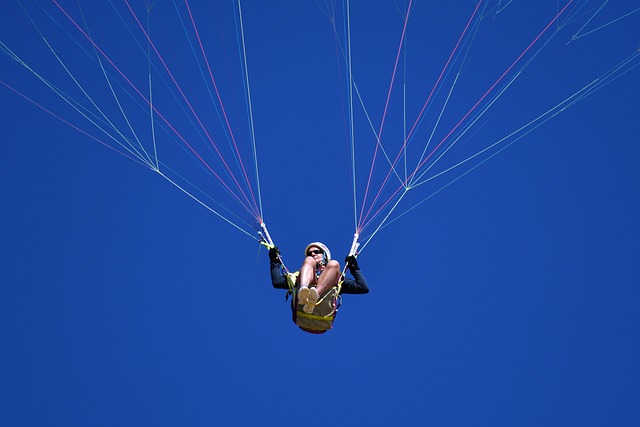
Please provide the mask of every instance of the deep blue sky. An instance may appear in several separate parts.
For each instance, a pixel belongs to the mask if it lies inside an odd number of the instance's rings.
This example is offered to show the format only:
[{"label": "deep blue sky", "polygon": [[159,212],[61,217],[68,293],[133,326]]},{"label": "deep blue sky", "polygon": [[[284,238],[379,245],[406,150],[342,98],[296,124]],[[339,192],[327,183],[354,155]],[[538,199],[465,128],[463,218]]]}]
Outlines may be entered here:
[{"label": "deep blue sky", "polygon": [[[359,259],[372,291],[366,296],[345,296],[334,330],[322,336],[305,335],[292,324],[284,293],[270,288],[267,253],[253,240],[229,226],[149,170],[112,152],[1,86],[0,187],[2,198],[0,306],[0,424],[17,426],[210,425],[326,425],[636,425],[640,424],[639,260],[640,256],[640,184],[638,132],[640,69],[636,68],[561,114],[376,235]],[[322,240],[341,261],[348,250],[354,230],[346,119],[345,73],[323,1],[244,2],[243,7],[265,220],[291,268],[301,261],[303,248],[309,241]],[[571,30],[541,53],[513,92],[487,116],[487,123],[461,150],[487,145],[554,105],[638,49],[639,11],[563,48]],[[556,13],[558,2],[545,0],[532,9],[513,1],[498,15],[487,15],[450,110],[469,108]],[[353,72],[375,122],[379,124],[403,21],[393,2],[352,2]],[[467,0],[457,5],[417,5],[409,24],[407,72],[408,106],[420,106],[476,4]],[[211,58],[231,77],[219,80],[232,116],[245,113],[232,51],[236,43],[233,14],[226,3],[191,2],[204,37],[224,34],[227,54],[211,48]],[[53,72],[53,63],[12,2],[4,2],[0,40],[38,64],[40,72]],[[69,113],[44,86],[4,55],[0,56],[0,79],[61,115]],[[95,35],[132,68],[136,64],[126,31],[90,6],[86,10]],[[155,39],[177,63],[181,59],[180,32],[167,8],[155,7],[153,18],[163,29]],[[596,28],[638,8],[636,0],[612,1],[586,28]],[[196,107],[205,101],[189,76],[195,69],[176,66]],[[87,80],[96,75],[79,56],[66,58]],[[402,128],[402,110],[389,112],[389,134]],[[369,158],[358,157],[359,192],[363,192]],[[198,171],[177,160],[175,167],[199,180]],[[368,135],[358,115],[358,140],[365,148]],[[416,189],[414,203],[440,187]],[[573,24],[574,33],[590,16],[585,10]],[[42,15],[35,14],[42,29],[51,29]],[[64,38],[54,31],[50,39],[63,43]],[[73,124],[85,125],[77,116],[68,115]]]}]

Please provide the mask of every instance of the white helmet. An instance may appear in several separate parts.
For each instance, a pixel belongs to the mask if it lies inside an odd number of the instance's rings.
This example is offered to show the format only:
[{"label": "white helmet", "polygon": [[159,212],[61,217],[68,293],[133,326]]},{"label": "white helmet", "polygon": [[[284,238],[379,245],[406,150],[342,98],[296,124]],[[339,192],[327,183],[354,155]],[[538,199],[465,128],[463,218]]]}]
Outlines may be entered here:
[{"label": "white helmet", "polygon": [[320,242],[314,242],[309,244],[308,244],[305,249],[304,255],[306,258],[309,248],[316,246],[324,251],[324,260],[325,264],[329,262],[331,259],[331,253],[327,246]]}]

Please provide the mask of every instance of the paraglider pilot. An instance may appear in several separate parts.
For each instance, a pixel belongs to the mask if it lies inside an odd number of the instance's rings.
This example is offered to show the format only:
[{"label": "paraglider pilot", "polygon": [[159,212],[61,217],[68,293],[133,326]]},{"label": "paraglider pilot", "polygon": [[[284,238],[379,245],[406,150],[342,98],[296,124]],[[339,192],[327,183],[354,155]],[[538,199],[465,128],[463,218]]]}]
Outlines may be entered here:
[{"label": "paraglider pilot", "polygon": [[[313,314],[317,303],[328,293],[338,287],[340,294],[367,294],[369,290],[366,280],[361,271],[355,256],[351,255],[346,258],[347,267],[353,278],[345,277],[343,282],[338,286],[342,274],[340,264],[336,261],[331,259],[331,253],[327,246],[320,242],[312,242],[305,249],[305,258],[299,272],[291,274],[289,280],[295,280],[295,287],[298,305],[303,306],[303,313]],[[283,268],[278,247],[273,247],[269,251],[272,284],[274,288],[290,290],[291,285]]]}]

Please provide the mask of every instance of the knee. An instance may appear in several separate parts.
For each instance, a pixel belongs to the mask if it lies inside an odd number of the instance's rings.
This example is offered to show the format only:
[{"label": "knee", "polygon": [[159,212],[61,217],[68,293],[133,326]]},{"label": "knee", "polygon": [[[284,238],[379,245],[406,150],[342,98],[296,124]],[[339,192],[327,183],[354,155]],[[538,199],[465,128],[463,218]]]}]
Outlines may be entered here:
[{"label": "knee", "polygon": [[338,261],[332,260],[328,262],[325,268],[330,269],[340,270],[340,265]]},{"label": "knee", "polygon": [[315,268],[316,262],[316,260],[311,256],[307,256],[302,264],[311,266]]}]

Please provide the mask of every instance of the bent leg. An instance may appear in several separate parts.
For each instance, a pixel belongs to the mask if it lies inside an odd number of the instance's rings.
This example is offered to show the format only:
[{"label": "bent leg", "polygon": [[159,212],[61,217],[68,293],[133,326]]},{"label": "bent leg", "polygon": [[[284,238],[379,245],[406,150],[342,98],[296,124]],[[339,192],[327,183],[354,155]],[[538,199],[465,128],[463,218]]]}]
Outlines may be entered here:
[{"label": "bent leg", "polygon": [[312,310],[318,298],[318,294],[317,289],[309,287],[317,283],[316,273],[316,260],[310,256],[305,258],[299,274],[297,282],[298,290],[297,294],[298,296],[298,303],[310,307],[306,310]]},{"label": "bent leg", "polygon": [[316,262],[314,258],[310,256],[305,258],[298,277],[298,285],[300,286],[307,287],[311,285],[315,285],[317,280],[316,277]]},{"label": "bent leg", "polygon": [[336,260],[330,261],[322,272],[318,280],[318,283],[316,287],[318,294],[322,296],[330,289],[337,285],[341,274],[340,265]]}]

